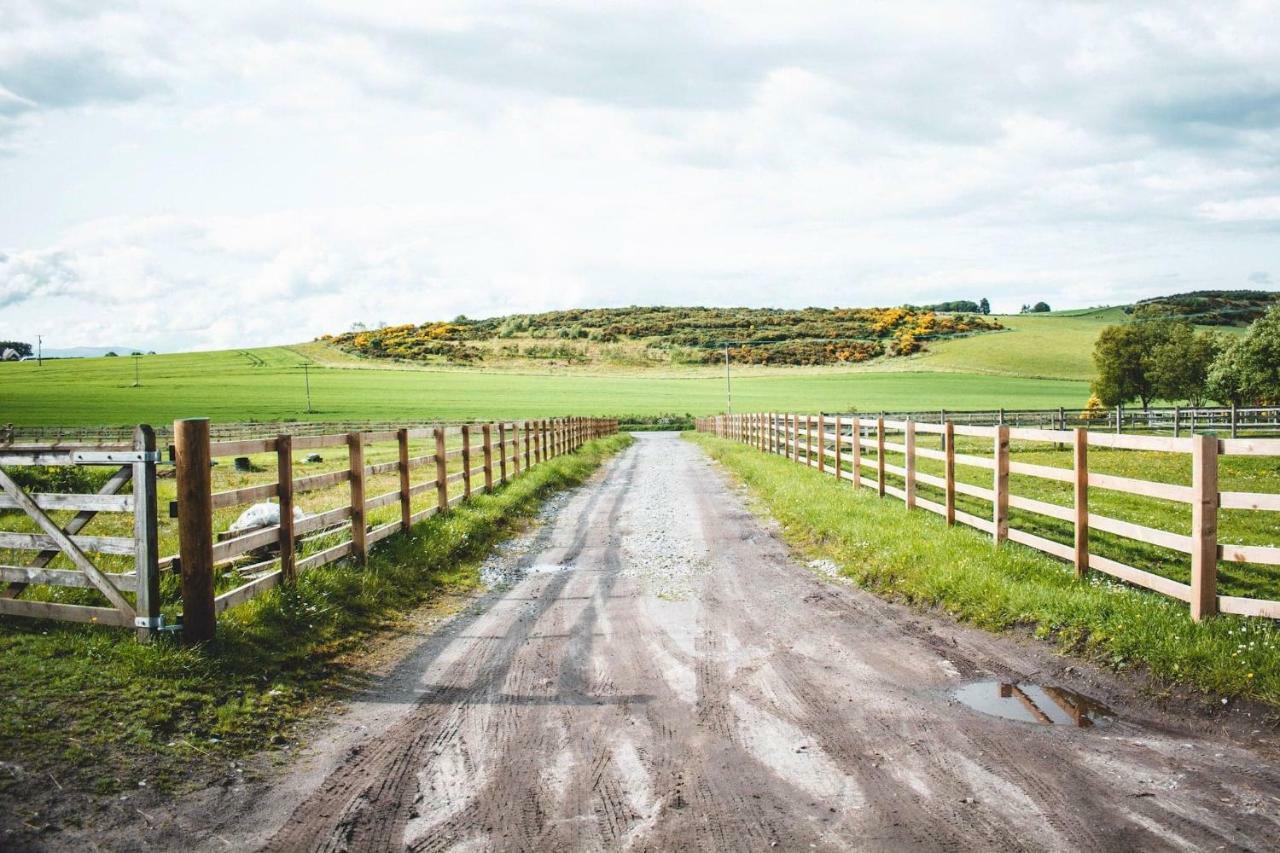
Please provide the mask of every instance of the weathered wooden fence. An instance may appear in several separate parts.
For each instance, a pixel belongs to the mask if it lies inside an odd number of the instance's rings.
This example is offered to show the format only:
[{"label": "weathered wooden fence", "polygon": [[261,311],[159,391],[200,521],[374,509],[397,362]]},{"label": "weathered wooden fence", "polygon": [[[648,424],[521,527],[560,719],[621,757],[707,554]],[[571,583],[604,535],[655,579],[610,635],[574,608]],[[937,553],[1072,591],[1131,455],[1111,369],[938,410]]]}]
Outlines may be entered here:
[{"label": "weathered wooden fence", "polygon": [[[38,553],[24,565],[0,565],[0,581],[7,582],[0,592],[0,615],[46,618],[135,628],[143,640],[160,627],[160,600],[157,552],[156,466],[160,459],[153,431],[146,425],[135,428],[133,442],[123,445],[12,447],[0,450],[0,546],[11,554]],[[18,466],[107,466],[116,469],[96,494],[27,493],[5,469]],[[109,607],[20,599],[31,585],[97,589],[109,602]],[[131,535],[86,535],[82,531],[98,517],[115,514],[132,514]],[[133,572],[104,571],[90,554],[133,557]],[[68,521],[58,521],[49,514],[75,512]],[[61,556],[71,568],[49,568]],[[8,519],[21,519],[23,530],[14,530]]]},{"label": "weathered wooden fence", "polygon": [[[311,569],[347,557],[363,564],[372,545],[480,492],[487,492],[543,462],[578,448],[586,441],[617,432],[617,421],[594,418],[560,418],[522,421],[370,430],[214,440],[208,419],[175,421],[168,460],[157,449],[152,428],[139,426],[130,445],[33,445],[0,447],[0,549],[6,553],[39,552],[26,566],[0,566],[0,579],[9,582],[0,599],[0,615],[36,617],[135,627],[143,639],[161,628],[160,574],[172,570],[181,576],[183,637],[196,642],[212,637],[219,614]],[[10,466],[61,466],[108,465],[120,467],[96,495],[27,493],[3,470]],[[96,588],[113,606],[102,607],[18,598],[33,584]],[[240,506],[274,499],[279,509],[279,522],[235,534],[219,529]],[[214,492],[212,470],[226,457],[235,457],[246,471],[275,470],[270,480]],[[339,469],[303,476],[294,475],[299,452],[345,450],[347,464]],[[88,536],[81,531],[101,513],[134,513],[130,535]],[[321,493],[342,499],[339,505],[294,517],[300,498]],[[87,553],[134,556],[133,571],[102,571]],[[162,515],[156,497],[157,468],[174,479],[175,498]],[[160,559],[158,529],[177,544],[176,553]],[[373,525],[369,515],[390,506],[399,508],[393,519]],[[394,478],[395,487],[371,496],[367,490],[380,479]],[[366,449],[381,447],[389,459],[366,465]],[[230,575],[244,582],[216,594],[219,579]],[[77,511],[68,521],[54,520],[47,511]],[[61,555],[71,568],[46,568]],[[131,494],[120,493],[132,481]]]},{"label": "weathered wooden fence", "polygon": [[[1219,612],[1280,619],[1280,601],[1217,594],[1218,560],[1280,567],[1280,546],[1220,544],[1218,540],[1218,512],[1227,509],[1280,512],[1280,494],[1219,490],[1218,463],[1221,456],[1280,456],[1280,439],[1221,439],[1211,434],[1180,437],[1095,433],[1083,428],[1056,430],[1005,425],[969,426],[947,420],[940,424],[853,415],[756,413],[698,419],[697,430],[740,441],[852,482],[904,501],[907,507],[927,510],[991,534],[997,546],[1007,540],[1023,544],[1072,563],[1079,578],[1091,570],[1188,602],[1194,620]],[[1187,504],[1191,510],[1191,535],[1183,535],[1090,512],[1089,497],[1091,489],[1111,490]],[[1089,471],[1089,447],[1187,454],[1192,480],[1189,487]],[[1090,530],[1177,551],[1190,557],[1189,585],[1090,551]],[[1073,448],[1071,469],[1010,460],[1010,440],[1049,443]],[[1074,531],[1074,543],[1066,544],[1009,526],[1010,507],[1070,523]],[[1071,484],[1073,504],[1066,506],[1010,493],[1010,474]],[[992,472],[992,488],[979,487],[956,478],[956,465],[981,468]],[[975,455],[956,452],[955,436],[974,437],[991,441],[991,455]],[[956,508],[957,492],[992,504],[989,518],[964,512]],[[943,462],[943,477],[916,470],[921,457]],[[917,495],[918,483],[938,488],[945,497],[941,503]],[[938,434],[940,450],[918,446],[918,434]],[[902,466],[885,461],[889,453],[902,454]],[[901,487],[885,482],[888,473],[901,480]],[[902,439],[889,442],[888,432]]]}]

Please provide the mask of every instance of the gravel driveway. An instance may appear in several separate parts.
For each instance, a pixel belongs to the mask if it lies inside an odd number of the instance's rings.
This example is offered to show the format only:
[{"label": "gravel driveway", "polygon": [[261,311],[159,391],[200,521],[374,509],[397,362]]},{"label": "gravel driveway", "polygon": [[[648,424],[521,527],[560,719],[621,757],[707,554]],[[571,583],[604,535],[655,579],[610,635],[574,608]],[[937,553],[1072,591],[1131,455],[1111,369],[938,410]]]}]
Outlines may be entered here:
[{"label": "gravel driveway", "polygon": [[[672,434],[645,434],[586,485],[552,502],[538,528],[507,546],[484,567],[496,589],[411,652],[302,757],[249,800],[203,803],[205,843],[210,849],[336,850],[881,849],[1227,849],[1272,847],[1280,829],[1280,780],[1273,734],[1169,717],[1110,675],[1050,654],[1035,642],[994,636],[890,605],[794,562],[771,529],[746,510],[743,498],[697,447]],[[954,690],[979,679],[1070,687],[1107,703],[1116,717],[1088,727],[1042,725],[988,716],[956,703]]]}]

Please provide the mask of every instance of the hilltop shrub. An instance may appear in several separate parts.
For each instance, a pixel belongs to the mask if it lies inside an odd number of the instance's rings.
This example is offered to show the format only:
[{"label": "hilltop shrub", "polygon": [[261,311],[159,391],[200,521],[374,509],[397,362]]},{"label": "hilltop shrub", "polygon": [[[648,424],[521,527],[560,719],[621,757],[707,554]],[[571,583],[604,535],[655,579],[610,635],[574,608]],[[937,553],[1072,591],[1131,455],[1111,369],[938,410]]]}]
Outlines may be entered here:
[{"label": "hilltop shrub", "polygon": [[475,320],[462,317],[446,322],[394,326],[370,331],[361,329],[321,338],[345,350],[369,357],[466,362],[482,359],[483,350],[468,343],[501,339],[512,342],[499,351],[511,357],[585,359],[583,350],[555,352],[554,347],[540,349],[515,343],[520,340],[545,339],[598,343],[645,342],[650,350],[665,350],[664,359],[679,363],[714,363],[723,359],[723,342],[731,342],[730,359],[738,363],[811,365],[857,362],[885,355],[903,355],[919,351],[932,339],[1002,328],[998,322],[975,313],[939,314],[929,310],[907,306],[890,308],[778,309],[641,307],[573,310]]}]

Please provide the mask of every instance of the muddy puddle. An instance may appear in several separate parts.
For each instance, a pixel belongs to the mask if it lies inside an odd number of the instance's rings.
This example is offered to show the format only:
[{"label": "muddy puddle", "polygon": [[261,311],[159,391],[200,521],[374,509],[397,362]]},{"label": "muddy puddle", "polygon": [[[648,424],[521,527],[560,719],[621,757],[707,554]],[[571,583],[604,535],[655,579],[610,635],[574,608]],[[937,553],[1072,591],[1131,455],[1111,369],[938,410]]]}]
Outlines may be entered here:
[{"label": "muddy puddle", "polygon": [[1107,724],[1115,719],[1114,712],[1095,700],[1066,688],[990,680],[965,685],[953,691],[951,695],[965,706],[985,714],[1018,721],[1043,725],[1071,726],[1083,728]]}]

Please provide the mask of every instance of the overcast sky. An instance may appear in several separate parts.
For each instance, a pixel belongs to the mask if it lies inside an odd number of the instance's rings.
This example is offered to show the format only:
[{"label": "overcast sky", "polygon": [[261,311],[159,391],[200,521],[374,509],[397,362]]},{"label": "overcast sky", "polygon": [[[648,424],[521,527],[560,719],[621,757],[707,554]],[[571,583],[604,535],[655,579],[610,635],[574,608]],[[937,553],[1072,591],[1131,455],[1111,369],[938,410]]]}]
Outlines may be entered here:
[{"label": "overcast sky", "polygon": [[999,311],[1044,298],[1056,308],[1086,306],[1198,288],[1280,288],[1280,2],[913,3],[587,2],[510,3],[390,2],[271,3],[264,0],[124,3],[0,0],[0,338],[45,336],[46,346],[125,345],[170,350],[295,342],[351,326],[613,304],[884,305],[987,296]]}]

